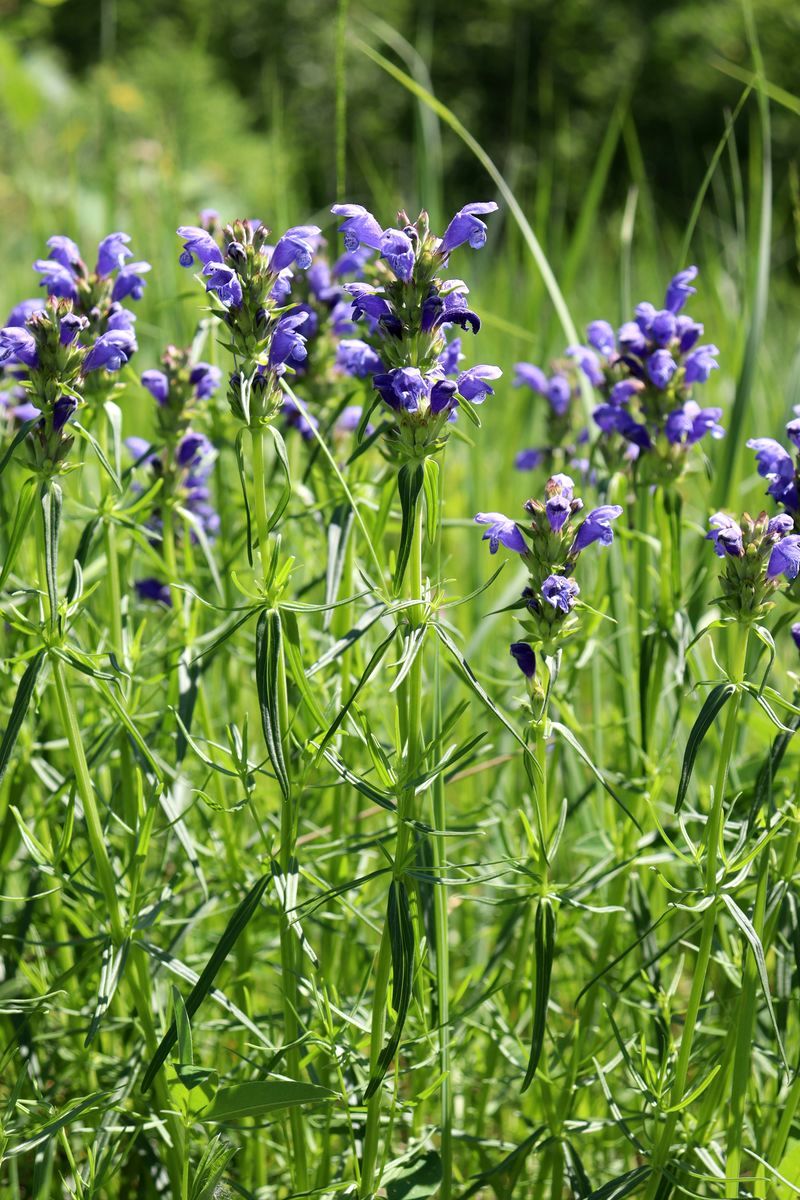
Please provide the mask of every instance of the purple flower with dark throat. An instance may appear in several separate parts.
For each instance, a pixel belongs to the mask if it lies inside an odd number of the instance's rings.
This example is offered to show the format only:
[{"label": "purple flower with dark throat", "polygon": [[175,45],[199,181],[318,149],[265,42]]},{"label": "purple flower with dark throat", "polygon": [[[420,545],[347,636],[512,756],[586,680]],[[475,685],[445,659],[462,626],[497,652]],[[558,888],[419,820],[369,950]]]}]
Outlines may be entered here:
[{"label": "purple flower with dark throat", "polygon": [[484,246],[487,238],[487,227],[480,217],[497,211],[497,204],[493,202],[475,202],[465,206],[457,212],[450,222],[436,251],[443,256],[447,256],[455,249],[468,242],[473,249],[479,249]]},{"label": "purple flower with dark throat", "polygon": [[374,216],[361,205],[349,204],[338,204],[331,207],[331,213],[345,218],[343,224],[339,226],[339,230],[344,236],[345,247],[349,251],[355,251],[361,244],[376,250],[380,248],[383,231]]},{"label": "purple flower with dark throat", "polygon": [[204,269],[211,262],[221,263],[223,259],[222,252],[214,239],[208,231],[200,227],[182,226],[177,231],[178,235],[184,242],[184,247],[179,259],[180,265],[186,267],[192,267],[195,258]]},{"label": "purple flower with dark throat", "polygon": [[417,367],[406,368],[396,368],[384,374],[376,374],[373,379],[373,384],[385,402],[396,411],[417,412],[423,399],[427,398],[429,389],[425,378]]},{"label": "purple flower with dark throat", "polygon": [[713,541],[716,554],[720,557],[727,555],[740,558],[743,554],[743,535],[741,527],[731,517],[724,513],[718,512],[709,518],[710,531],[706,535],[706,539]]},{"label": "purple flower with dark throat", "polygon": [[574,607],[580,591],[579,586],[575,580],[565,576],[551,575],[542,582],[541,588],[542,596],[555,609],[565,614],[569,613]]},{"label": "purple flower with dark throat", "polygon": [[74,273],[76,268],[82,265],[80,250],[76,243],[68,237],[63,235],[54,235],[48,239],[46,244],[50,252],[49,257]]},{"label": "purple flower with dark throat", "polygon": [[228,307],[238,308],[242,305],[243,295],[241,283],[238,275],[234,269],[226,264],[210,260],[204,267],[203,273],[209,277],[206,287],[207,292],[215,292],[222,304]]},{"label": "purple flower with dark throat", "polygon": [[475,523],[488,526],[481,540],[489,540],[490,554],[496,554],[500,544],[511,550],[523,555],[527,553],[527,545],[520,530],[515,522],[501,513],[477,513],[474,519]]},{"label": "purple flower with dark throat", "polygon": [[571,553],[575,554],[579,553],[591,544],[597,541],[604,545],[609,545],[613,540],[613,530],[610,523],[616,519],[623,513],[620,505],[602,505],[590,512],[579,527],[572,548]]}]

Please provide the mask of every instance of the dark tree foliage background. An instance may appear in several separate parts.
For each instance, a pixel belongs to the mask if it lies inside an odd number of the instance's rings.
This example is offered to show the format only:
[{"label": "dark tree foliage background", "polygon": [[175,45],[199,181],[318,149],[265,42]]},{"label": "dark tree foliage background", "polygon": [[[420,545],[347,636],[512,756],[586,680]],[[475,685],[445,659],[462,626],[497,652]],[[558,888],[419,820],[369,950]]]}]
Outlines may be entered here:
[{"label": "dark tree foliage background", "polygon": [[[620,103],[626,115],[607,189],[610,202],[622,203],[633,169],[646,179],[659,209],[684,220],[708,159],[754,65],[742,5],[732,0],[602,0],[464,0],[455,7],[449,0],[349,0],[347,28],[425,80],[493,155],[524,202],[532,202],[542,172],[549,172],[548,187],[566,216],[576,211],[608,123]],[[0,99],[20,84],[14,73],[36,61],[63,80],[78,80],[93,98],[74,137],[76,154],[89,143],[117,154],[121,137],[147,162],[162,159],[183,175],[195,172],[198,196],[209,178],[234,192],[244,170],[277,174],[312,209],[329,204],[336,181],[334,123],[337,5],[334,0],[225,0],[101,0],[46,0],[1,0],[4,70]],[[346,51],[349,190],[374,193],[383,181],[416,202],[427,189],[415,101],[362,54],[351,37]],[[775,86],[796,90],[800,5],[780,0],[750,0],[768,77]],[[792,113],[773,105],[777,204],[788,217],[791,211]],[[474,196],[476,163],[456,138],[446,138],[441,165],[450,203]],[[17,96],[11,100],[12,118],[24,128],[29,115]],[[737,134],[739,150],[748,140],[747,116]]]}]

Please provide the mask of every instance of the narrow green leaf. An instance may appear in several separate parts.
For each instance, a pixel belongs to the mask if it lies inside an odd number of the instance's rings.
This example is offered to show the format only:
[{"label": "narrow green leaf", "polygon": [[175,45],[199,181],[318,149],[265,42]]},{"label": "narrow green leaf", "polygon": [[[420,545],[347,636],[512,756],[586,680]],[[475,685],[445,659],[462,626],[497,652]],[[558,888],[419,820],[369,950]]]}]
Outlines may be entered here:
[{"label": "narrow green leaf", "polygon": [[425,471],[421,462],[405,463],[398,472],[397,484],[401,507],[401,531],[393,583],[395,595],[399,594],[409,559],[414,533],[420,491],[423,486]]},{"label": "narrow green leaf", "polygon": [[246,548],[249,566],[253,566],[253,554],[252,521],[248,495],[247,478],[242,443],[246,431],[243,427],[237,433],[234,444],[234,449],[244,506],[246,522]]},{"label": "narrow green leaf", "polygon": [[[212,987],[215,978],[244,929],[255,914],[272,875],[267,873],[256,882],[238,906],[228,923],[218,943],[185,1003],[186,1014],[191,1019]],[[149,1088],[177,1040],[177,1026],[174,1019],[145,1071],[140,1090],[145,1091]]]},{"label": "narrow green leaf", "polygon": [[392,965],[392,1006],[395,1012],[395,1025],[389,1040],[380,1055],[364,1095],[365,1103],[374,1094],[380,1086],[399,1047],[412,993],[415,941],[408,894],[405,882],[401,879],[396,879],[391,882],[388,896],[387,919]]},{"label": "narrow green leaf", "polygon": [[210,1106],[199,1114],[199,1120],[210,1122],[227,1122],[260,1117],[283,1111],[295,1106],[327,1102],[335,1098],[335,1093],[324,1087],[314,1084],[285,1079],[255,1080],[220,1088]]},{"label": "narrow green leaf", "polygon": [[722,892],[721,898],[736,923],[742,931],[749,944],[754,957],[762,989],[783,1065],[787,1075],[791,1073],[773,1006],[763,946],[756,930],[747,916],[739,907],[731,895]]},{"label": "narrow green leaf", "polygon": [[724,706],[737,690],[733,683],[718,684],[708,695],[690,732],[686,747],[674,809],[675,813],[679,812],[685,799],[697,754],[704,737]]},{"label": "narrow green leaf", "polygon": [[53,480],[49,480],[42,484],[41,500],[44,522],[45,548],[45,571],[51,614],[51,619],[55,619],[58,603],[58,588],[57,584],[58,564],[58,550],[62,505],[62,488]]},{"label": "narrow green leaf", "polygon": [[21,678],[6,728],[0,741],[0,783],[5,775],[13,749],[26,714],[45,655],[41,649],[31,660]]},{"label": "narrow green leaf", "polygon": [[288,799],[290,792],[290,783],[283,750],[283,737],[285,732],[281,728],[279,686],[279,667],[282,654],[282,629],[279,611],[273,609],[263,610],[259,617],[256,629],[256,678],[263,733],[269,758],[284,797]]},{"label": "narrow green leaf", "polygon": [[7,552],[0,574],[0,588],[3,587],[13,567],[24,540],[24,536],[33,515],[36,498],[36,481],[35,477],[30,477],[23,482],[20,489],[15,512],[8,538]]},{"label": "narrow green leaf", "polygon": [[550,989],[550,981],[555,948],[555,913],[550,898],[542,897],[537,906],[534,925],[533,986],[533,1006],[531,1044],[528,1064],[521,1091],[525,1092],[533,1081],[543,1049]]},{"label": "narrow green leaf", "polygon": [[40,420],[38,416],[24,423],[17,432],[0,460],[0,476],[2,474],[12,459],[14,452]]}]

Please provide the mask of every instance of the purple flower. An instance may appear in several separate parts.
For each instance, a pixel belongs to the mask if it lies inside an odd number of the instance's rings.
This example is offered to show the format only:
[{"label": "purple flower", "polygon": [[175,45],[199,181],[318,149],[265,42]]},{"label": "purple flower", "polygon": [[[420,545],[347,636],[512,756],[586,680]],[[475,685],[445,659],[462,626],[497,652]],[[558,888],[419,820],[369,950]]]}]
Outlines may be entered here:
[{"label": "purple flower", "polygon": [[284,315],[279,321],[273,333],[269,354],[269,363],[272,368],[281,369],[285,366],[296,367],[307,359],[306,337],[297,330],[307,322],[305,312]]},{"label": "purple flower", "polygon": [[363,283],[355,283],[347,286],[345,290],[353,297],[352,308],[353,317],[357,320],[363,316],[372,322],[379,323],[389,332],[399,337],[402,333],[402,323],[389,302],[373,286]]},{"label": "purple flower", "polygon": [[43,310],[44,306],[44,301],[39,297],[35,297],[23,301],[16,305],[11,311],[6,321],[6,326],[24,326],[29,318],[35,312]]},{"label": "purple flower", "polygon": [[578,584],[574,579],[565,576],[551,575],[543,581],[541,588],[542,595],[553,608],[565,614],[569,613],[574,607],[580,591]]},{"label": "purple flower", "polygon": [[592,385],[598,387],[602,386],[606,380],[597,357],[594,351],[585,346],[569,346],[565,352],[567,356],[575,358],[579,367]]},{"label": "purple flower", "polygon": [[276,274],[286,268],[295,265],[301,270],[305,270],[311,266],[315,240],[321,232],[318,226],[299,226],[291,228],[280,238],[273,251],[270,260],[270,271]]},{"label": "purple flower", "polygon": [[421,328],[424,333],[445,325],[457,325],[476,334],[480,329],[480,318],[469,308],[464,291],[455,289],[442,296],[433,288],[422,305]]},{"label": "purple flower", "polygon": [[307,412],[302,410],[293,397],[285,396],[283,402],[283,412],[289,426],[296,429],[304,440],[309,441],[313,439],[315,431],[320,426],[317,418]]},{"label": "purple flower", "polygon": [[647,374],[655,387],[661,390],[666,388],[674,375],[677,368],[677,364],[670,352],[664,349],[658,349],[649,356],[646,363]]},{"label": "purple flower", "polygon": [[383,232],[375,217],[362,206],[353,204],[338,204],[331,207],[331,213],[345,218],[343,224],[339,226],[339,230],[344,236],[345,247],[349,251],[355,251],[361,244],[376,250],[380,248]]},{"label": "purple flower", "polygon": [[145,280],[141,277],[152,269],[148,262],[139,262],[129,264],[121,268],[115,280],[112,292],[112,300],[118,303],[129,296],[136,301],[141,300],[145,286]]},{"label": "purple flower", "polygon": [[204,269],[211,262],[221,263],[224,259],[221,250],[209,232],[203,228],[190,226],[181,226],[177,231],[178,235],[184,242],[183,250],[179,258],[180,266],[191,267],[195,257]]},{"label": "purple flower", "polygon": [[398,278],[404,281],[410,280],[413,271],[415,259],[414,247],[409,237],[402,231],[395,229],[388,229],[383,234],[380,241],[380,249],[381,255],[387,262]]},{"label": "purple flower", "polygon": [[722,415],[722,408],[700,408],[695,401],[688,400],[683,407],[670,413],[665,421],[665,433],[669,443],[678,444],[693,445],[708,433],[715,439],[723,437],[726,431],[718,423]]},{"label": "purple flower", "polygon": [[564,494],[560,493],[548,498],[545,505],[545,512],[552,531],[556,533],[560,531],[570,515],[571,509],[570,498]]},{"label": "purple flower", "polygon": [[157,456],[152,450],[151,444],[146,439],[136,436],[131,436],[125,439],[125,445],[133,458],[135,466],[149,466],[156,462]]},{"label": "purple flower", "polygon": [[47,245],[50,252],[49,258],[58,262],[73,273],[82,262],[80,250],[76,243],[68,237],[63,235],[54,235],[47,240]]},{"label": "purple flower", "polygon": [[209,399],[219,388],[222,377],[221,368],[201,361],[193,367],[189,376],[190,384],[194,387],[196,399],[201,400]]},{"label": "purple flower", "polygon": [[71,270],[59,262],[53,259],[37,259],[34,264],[34,270],[41,275],[40,285],[46,288],[48,295],[63,299],[76,300],[78,296],[78,290],[75,277]]},{"label": "purple flower", "polygon": [[124,268],[125,260],[132,257],[132,252],[126,247],[130,240],[130,236],[122,232],[116,232],[106,236],[98,245],[98,257],[96,267],[96,273],[101,276],[107,276],[115,270]]},{"label": "purple flower", "polygon": [[740,558],[743,554],[743,536],[740,525],[725,513],[719,512],[709,518],[710,531],[706,535],[706,540],[712,540],[716,554],[720,557],[727,555]]},{"label": "purple flower", "polygon": [[77,408],[77,402],[73,397],[63,395],[58,398],[53,406],[53,429],[59,433],[74,414]]},{"label": "purple flower", "polygon": [[515,376],[513,384],[514,387],[526,386],[543,395],[547,394],[548,381],[544,371],[536,365],[525,362],[515,363]]},{"label": "purple flower", "polygon": [[204,434],[188,429],[176,447],[176,462],[183,469],[207,474],[215,455],[214,447],[208,438]]},{"label": "purple flower", "polygon": [[789,439],[797,449],[800,449],[800,416],[789,422],[785,427],[786,433]]},{"label": "purple flower", "polygon": [[336,355],[336,367],[345,374],[358,378],[365,378],[376,373],[385,371],[384,365],[375,351],[365,342],[359,339],[343,339],[338,343]]},{"label": "purple flower", "polygon": [[438,362],[440,370],[446,375],[450,375],[458,372],[460,362],[464,356],[461,352],[462,346],[462,342],[460,337],[455,337],[445,348],[439,356]]},{"label": "purple flower", "polygon": [[396,411],[418,412],[422,399],[427,398],[429,389],[426,379],[418,368],[410,367],[406,368],[396,368],[384,374],[376,374],[373,379],[374,386],[386,403]]},{"label": "purple flower", "polygon": [[800,651],[800,623],[795,623],[790,627],[790,632],[796,646]]},{"label": "purple flower", "polygon": [[800,504],[796,482],[794,462],[788,452],[776,440],[769,438],[748,439],[747,447],[756,451],[756,460],[759,474],[771,481],[767,491],[777,502],[782,504],[791,511],[797,511]]},{"label": "purple flower", "polygon": [[489,540],[490,553],[495,555],[501,542],[506,548],[524,555],[527,551],[527,546],[522,534],[517,525],[514,521],[499,513],[478,513],[474,519],[475,523],[488,526],[481,540]]},{"label": "purple flower", "polygon": [[794,522],[791,516],[787,513],[782,513],[770,520],[767,529],[768,536],[783,537],[787,534],[791,533],[794,527]]},{"label": "purple flower", "polygon": [[456,390],[457,385],[454,381],[443,378],[434,378],[430,393],[430,410],[432,414],[437,415],[446,410],[451,412],[457,407]]},{"label": "purple flower", "polygon": [[39,365],[36,344],[33,336],[25,327],[11,326],[0,329],[0,365],[18,363],[35,369]]},{"label": "purple flower", "polygon": [[[354,432],[358,429],[363,413],[363,408],[359,405],[348,405],[342,411],[335,423],[335,432],[341,434]],[[368,437],[374,431],[374,427],[370,424],[368,424],[365,431]]]},{"label": "purple flower", "polygon": [[587,339],[590,345],[606,357],[611,356],[615,351],[615,338],[612,326],[606,320],[595,320],[587,326]]},{"label": "purple flower", "polygon": [[665,307],[676,314],[681,310],[690,296],[696,293],[696,288],[689,285],[697,277],[698,271],[697,266],[690,266],[674,276],[667,288],[665,300]]},{"label": "purple flower", "polygon": [[529,448],[520,452],[515,456],[514,465],[517,470],[525,471],[537,469],[543,462],[545,457],[545,453],[542,449],[534,448]]},{"label": "purple flower", "polygon": [[494,390],[487,381],[499,379],[503,374],[500,368],[490,365],[481,364],[472,367],[463,372],[458,376],[457,383],[458,392],[467,400],[476,405],[482,404],[488,395],[494,395]]},{"label": "purple flower", "polygon": [[569,500],[573,498],[575,485],[573,479],[569,476],[563,473],[556,473],[549,478],[545,486],[545,490],[548,496],[557,494],[562,495]]},{"label": "purple flower", "polygon": [[707,381],[713,369],[717,369],[719,365],[714,358],[720,353],[715,345],[702,345],[693,350],[685,360],[685,382],[689,384]]},{"label": "purple flower", "polygon": [[800,572],[800,536],[794,534],[786,536],[775,545],[771,553],[767,568],[767,579],[773,579],[782,574],[790,581],[795,580]]},{"label": "purple flower", "polygon": [[228,265],[210,260],[203,269],[203,273],[209,277],[206,287],[207,292],[215,292],[221,303],[228,307],[239,308],[242,303],[243,295],[241,283],[238,275],[234,269]]},{"label": "purple flower", "polygon": [[167,402],[169,387],[168,380],[165,374],[158,370],[152,369],[142,373],[141,380],[142,385],[148,390],[156,401],[161,405]]},{"label": "purple flower", "polygon": [[593,411],[593,418],[604,433],[618,433],[633,445],[646,450],[652,448],[652,442],[646,426],[637,422],[626,408],[613,404],[604,404],[596,407]]},{"label": "purple flower", "polygon": [[555,374],[548,380],[545,394],[556,416],[563,416],[568,410],[572,397],[572,390],[569,382],[566,377],[560,374]]},{"label": "purple flower", "polygon": [[529,679],[534,678],[536,669],[536,663],[534,651],[530,645],[526,642],[515,642],[510,645],[510,653],[525,676]]},{"label": "purple flower", "polygon": [[330,273],[334,279],[340,279],[347,276],[362,276],[365,266],[371,255],[371,249],[367,246],[358,246],[353,250],[346,250],[333,264]]},{"label": "purple flower", "polygon": [[84,374],[99,369],[104,369],[111,372],[119,370],[127,361],[136,348],[136,343],[132,333],[128,330],[109,330],[100,336],[93,345],[84,361],[83,368]]},{"label": "purple flower", "polygon": [[613,540],[613,531],[610,523],[622,514],[622,508],[618,505],[602,505],[589,513],[578,529],[571,553],[575,554],[579,553],[593,543],[597,541],[604,545],[609,545]]},{"label": "purple flower", "polygon": [[80,332],[88,327],[89,323],[88,319],[75,313],[66,313],[60,320],[59,326],[60,330],[59,340],[61,344],[65,346],[70,345],[75,342]]},{"label": "purple flower", "polygon": [[628,403],[631,398],[644,390],[645,385],[641,380],[635,379],[625,379],[619,381],[613,385],[609,394],[610,403],[614,405],[622,405]]},{"label": "purple flower", "polygon": [[437,248],[439,254],[446,256],[466,242],[474,249],[479,249],[485,245],[487,234],[487,226],[478,217],[497,211],[497,204],[493,202],[479,202],[466,205],[457,212],[449,224]]},{"label": "purple flower", "polygon": [[696,343],[704,331],[704,326],[700,323],[694,321],[686,315],[680,315],[676,321],[676,335],[679,340],[679,349],[682,354],[688,353]]},{"label": "purple flower", "polygon": [[133,335],[134,326],[137,319],[135,313],[118,303],[113,303],[110,308],[108,317],[106,322],[107,330],[127,330]]},{"label": "purple flower", "polygon": [[618,331],[617,338],[622,354],[631,354],[641,357],[646,353],[647,345],[646,338],[638,322],[632,321],[622,325]]},{"label": "purple flower", "polygon": [[149,577],[135,582],[135,589],[140,599],[163,604],[168,607],[172,607],[172,599],[169,585],[153,577]]},{"label": "purple flower", "polygon": [[649,334],[658,346],[665,347],[673,340],[676,334],[677,324],[675,314],[668,309],[654,313],[649,328]]},{"label": "purple flower", "polygon": [[652,303],[645,301],[637,305],[635,311],[635,321],[641,333],[649,336],[653,319],[657,311]]}]

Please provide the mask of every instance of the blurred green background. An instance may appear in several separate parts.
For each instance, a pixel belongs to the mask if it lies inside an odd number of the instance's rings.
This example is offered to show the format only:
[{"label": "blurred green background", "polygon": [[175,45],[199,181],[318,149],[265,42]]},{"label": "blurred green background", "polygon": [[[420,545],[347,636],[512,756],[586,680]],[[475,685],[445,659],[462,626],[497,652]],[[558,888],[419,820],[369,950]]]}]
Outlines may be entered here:
[{"label": "blurred green background", "polygon": [[[800,115],[796,70],[800,40],[800,5],[773,0],[662,3],[640,0],[461,0],[355,0],[227,1],[158,0],[0,0],[0,254],[0,310],[36,290],[31,264],[52,232],[68,233],[87,247],[110,228],[130,231],[135,254],[155,264],[140,312],[138,369],[152,365],[166,340],[189,340],[198,317],[197,292],[177,265],[176,224],[195,222],[200,207],[216,207],[225,218],[256,215],[278,230],[313,218],[333,233],[328,207],[338,195],[373,206],[385,226],[401,204],[413,212],[425,204],[439,229],[455,208],[472,199],[502,198],[466,143],[364,51],[370,46],[440,98],[484,147],[512,188],[554,268],[578,328],[599,315],[618,322],[645,296],[659,304],[668,275],[691,260],[701,267],[700,291],[691,309],[721,349],[721,367],[703,393],[705,402],[730,409],[738,386],[742,434],[776,432],[797,400],[798,289],[797,152]],[[521,484],[510,470],[509,431],[519,445],[536,444],[538,419],[529,395],[508,387],[517,358],[543,362],[566,342],[545,287],[507,206],[502,203],[485,252],[464,263],[485,328],[470,350],[471,360],[498,362],[508,374],[498,399],[507,420],[495,440],[488,414],[482,461],[495,451],[500,469],[492,506],[517,503]],[[751,83],[763,55],[762,106]],[[761,494],[749,461],[733,464]],[[691,216],[710,164],[714,164],[695,222]]]}]

